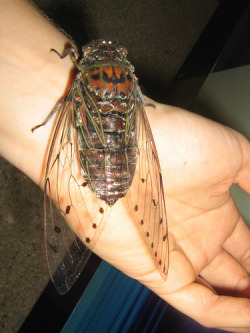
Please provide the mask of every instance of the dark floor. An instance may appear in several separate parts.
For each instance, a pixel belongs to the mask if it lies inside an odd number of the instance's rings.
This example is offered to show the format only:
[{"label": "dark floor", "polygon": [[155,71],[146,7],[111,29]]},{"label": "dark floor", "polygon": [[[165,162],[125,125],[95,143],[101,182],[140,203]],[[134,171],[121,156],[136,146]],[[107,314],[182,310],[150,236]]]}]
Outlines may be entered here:
[{"label": "dark floor", "polygon": [[[62,1],[50,0],[34,0],[38,7],[42,10],[75,39],[79,46],[92,39],[101,38],[116,39],[129,50],[129,60],[133,63],[145,94],[159,101],[167,102],[166,97],[169,86],[218,5],[218,0],[186,0],[174,1],[170,0],[160,1],[143,0],[139,1],[129,0],[125,1],[75,0]],[[0,182],[1,186],[0,199],[0,212],[1,216],[0,233],[1,276],[0,285],[0,332],[17,332],[45,286],[48,279],[48,275],[42,247],[42,218],[43,210],[42,206],[43,196],[41,191],[25,176],[1,158],[0,163]]]}]

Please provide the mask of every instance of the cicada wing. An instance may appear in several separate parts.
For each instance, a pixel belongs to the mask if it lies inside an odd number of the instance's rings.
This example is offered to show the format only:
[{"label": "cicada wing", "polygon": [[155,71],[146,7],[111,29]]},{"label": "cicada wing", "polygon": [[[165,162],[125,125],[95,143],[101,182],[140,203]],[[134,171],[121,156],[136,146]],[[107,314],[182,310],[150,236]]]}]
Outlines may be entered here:
[{"label": "cicada wing", "polygon": [[74,233],[67,224],[63,216],[57,208],[53,207],[49,199],[45,197],[44,200],[47,200],[47,210],[45,228],[44,232],[46,257],[51,278],[59,294],[65,294],[70,289],[77,279],[88,260],[91,252]]},{"label": "cicada wing", "polygon": [[[84,242],[92,249],[96,242],[107,218],[108,209],[106,204],[95,196],[93,192],[86,184],[86,180],[82,177],[81,172],[77,139],[77,134],[75,127],[76,105],[73,98],[66,98],[58,110],[58,118],[57,123],[51,143],[47,161],[46,172],[44,208],[44,227],[45,249],[47,261],[51,278],[56,288],[60,294],[66,293],[71,287],[77,279],[86,263],[91,253],[83,242]],[[72,87],[70,97],[76,91]],[[53,202],[57,208],[56,210],[53,206]]]},{"label": "cicada wing", "polygon": [[148,248],[156,266],[165,281],[167,277],[168,267],[168,241],[167,222],[164,196],[161,169],[156,148],[150,126],[145,112],[143,103],[139,94],[135,105],[136,133],[138,149],[136,168],[132,184],[126,197],[130,212]]}]

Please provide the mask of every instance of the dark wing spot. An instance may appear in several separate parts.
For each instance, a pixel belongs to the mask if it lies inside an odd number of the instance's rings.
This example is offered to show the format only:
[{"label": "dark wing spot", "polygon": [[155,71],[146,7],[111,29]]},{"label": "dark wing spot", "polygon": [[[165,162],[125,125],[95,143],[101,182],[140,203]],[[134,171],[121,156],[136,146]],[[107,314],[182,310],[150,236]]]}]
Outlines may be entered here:
[{"label": "dark wing spot", "polygon": [[151,246],[152,249],[154,245],[152,241]]},{"label": "dark wing spot", "polygon": [[147,231],[146,236],[149,237],[149,232],[148,233]]},{"label": "dark wing spot", "polygon": [[57,233],[61,233],[61,229],[57,226],[55,226],[54,229]]},{"label": "dark wing spot", "polygon": [[88,183],[86,182],[88,181],[86,181],[81,184],[83,185],[81,186],[86,187]]},{"label": "dark wing spot", "polygon": [[54,245],[50,243],[49,245],[50,249],[52,249],[56,254],[58,252],[58,248]]},{"label": "dark wing spot", "polygon": [[138,205],[135,205],[135,211],[138,211]]},{"label": "dark wing spot", "polygon": [[143,178],[141,180],[143,184],[145,181],[145,179]]},{"label": "dark wing spot", "polygon": [[144,221],[142,220],[140,222],[142,226],[144,223]]},{"label": "dark wing spot", "polygon": [[163,241],[165,241],[167,237],[167,234],[165,234],[163,238]]},{"label": "dark wing spot", "polygon": [[163,220],[161,217],[160,222],[161,225],[163,221]]},{"label": "dark wing spot", "polygon": [[[159,261],[159,265],[161,265],[162,261],[160,259]],[[165,266],[164,268],[164,273],[165,271]]]},{"label": "dark wing spot", "polygon": [[86,243],[90,243],[90,238],[88,237],[86,237]]},{"label": "dark wing spot", "polygon": [[66,214],[69,214],[70,210],[70,206],[67,206],[66,209]]},{"label": "dark wing spot", "polygon": [[154,206],[156,206],[156,202],[154,198],[153,201]]},{"label": "dark wing spot", "polygon": [[156,250],[154,255],[155,255],[156,258],[157,256],[157,252]]},{"label": "dark wing spot", "polygon": [[104,213],[104,209],[101,207],[99,210],[99,211],[102,215]]},{"label": "dark wing spot", "polygon": [[93,222],[92,226],[94,229],[98,226],[94,223]]}]

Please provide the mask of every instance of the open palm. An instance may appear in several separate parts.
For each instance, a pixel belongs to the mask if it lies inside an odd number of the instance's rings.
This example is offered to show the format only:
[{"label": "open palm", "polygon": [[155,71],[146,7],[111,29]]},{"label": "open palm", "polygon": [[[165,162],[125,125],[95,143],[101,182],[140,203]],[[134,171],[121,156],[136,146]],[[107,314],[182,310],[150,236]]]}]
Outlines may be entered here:
[{"label": "open palm", "polygon": [[[249,293],[249,282],[248,273],[250,268],[249,253],[250,235],[249,230],[239,213],[230,193],[231,183],[238,183],[246,192],[250,193],[250,143],[239,133],[219,124],[180,109],[158,104],[155,109],[147,108],[148,117],[152,127],[161,163],[167,208],[170,250],[168,279],[164,282],[155,266],[145,245],[126,210],[124,199],[120,199],[113,208],[109,219],[94,249],[98,255],[125,273],[141,282],[178,309],[205,325],[241,332],[241,325],[246,326],[242,319],[242,315],[249,320],[249,309],[247,305]],[[217,292],[231,296],[218,296]],[[242,311],[240,317],[237,311]]]}]

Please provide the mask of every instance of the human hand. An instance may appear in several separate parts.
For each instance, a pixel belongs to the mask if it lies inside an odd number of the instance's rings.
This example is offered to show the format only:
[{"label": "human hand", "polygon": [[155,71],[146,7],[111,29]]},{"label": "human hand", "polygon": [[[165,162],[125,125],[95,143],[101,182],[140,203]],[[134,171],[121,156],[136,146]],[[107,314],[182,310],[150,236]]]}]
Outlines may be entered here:
[{"label": "human hand", "polygon": [[94,248],[95,253],[128,275],[138,280],[176,308],[206,326],[237,332],[247,332],[250,326],[249,301],[249,277],[248,273],[250,268],[249,253],[250,236],[249,229],[241,217],[230,193],[231,183],[238,183],[246,192],[250,193],[250,143],[238,132],[214,122],[183,110],[155,103],[156,109],[146,108],[155,138],[161,163],[164,184],[168,219],[170,252],[169,259],[169,271],[167,281],[163,281],[155,266],[145,245],[132,221],[126,211],[124,200],[120,199],[113,208],[108,221]]}]

